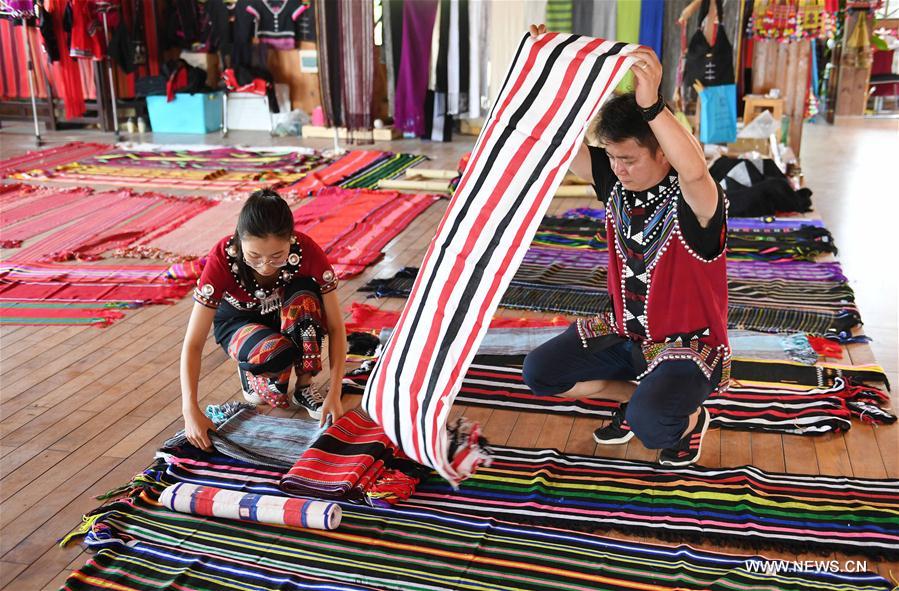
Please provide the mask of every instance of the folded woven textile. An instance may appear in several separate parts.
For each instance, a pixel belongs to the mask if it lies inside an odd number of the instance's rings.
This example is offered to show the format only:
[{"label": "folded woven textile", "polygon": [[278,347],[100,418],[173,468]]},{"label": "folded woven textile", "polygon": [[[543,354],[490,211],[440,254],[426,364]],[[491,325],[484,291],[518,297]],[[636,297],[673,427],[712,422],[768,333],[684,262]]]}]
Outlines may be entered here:
[{"label": "folded woven textile", "polygon": [[159,498],[159,503],[171,510],[185,513],[236,520],[286,525],[297,527],[327,530],[333,530],[339,528],[342,512],[340,506],[334,503],[304,499],[252,494],[225,490],[220,488],[183,483],[178,483],[163,490]]},{"label": "folded woven textile", "polygon": [[[254,407],[240,403],[229,403],[224,405],[207,407],[206,413],[217,425],[216,432],[210,432],[212,446],[220,453],[232,458],[254,463],[260,466],[287,468],[319,438],[323,431],[315,421],[268,416],[257,412]],[[188,443],[183,429],[165,442],[164,449],[180,447]]]},{"label": "folded woven textile", "polygon": [[372,503],[375,497],[389,504],[409,497],[419,479],[395,469],[399,459],[396,447],[384,433],[383,429],[358,408],[350,411],[328,428],[300,457],[281,480],[280,487],[283,492],[294,495]]},{"label": "folded woven textile", "polygon": [[364,408],[401,450],[414,460],[433,467],[450,482],[459,482],[481,459],[477,448],[454,465],[449,458],[446,424],[450,407],[502,294],[514,274],[586,130],[586,126],[633,61],[623,55],[630,46],[602,40],[549,33],[534,39],[527,35],[522,39],[498,99],[482,130],[464,174],[424,258],[420,272],[393,336],[369,381],[363,401]]}]

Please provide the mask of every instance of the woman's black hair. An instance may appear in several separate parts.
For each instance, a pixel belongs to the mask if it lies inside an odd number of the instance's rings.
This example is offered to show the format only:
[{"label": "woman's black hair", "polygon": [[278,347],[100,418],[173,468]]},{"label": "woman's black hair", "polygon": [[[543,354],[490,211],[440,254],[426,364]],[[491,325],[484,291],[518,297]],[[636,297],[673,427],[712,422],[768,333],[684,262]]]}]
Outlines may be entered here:
[{"label": "woman's black hair", "polygon": [[241,244],[241,240],[249,238],[266,238],[272,236],[286,240],[290,240],[294,234],[294,220],[292,211],[286,201],[276,192],[270,189],[260,189],[251,194],[240,211],[234,236],[232,242],[237,252],[238,274],[244,285],[249,286],[253,285],[253,275],[250,267],[245,263]]},{"label": "woman's black hair", "polygon": [[602,108],[592,130],[592,140],[604,144],[609,142],[616,143],[624,141],[630,138],[635,140],[638,144],[649,149],[654,157],[659,147],[659,144],[649,125],[643,118],[633,93],[627,93],[611,97]]}]

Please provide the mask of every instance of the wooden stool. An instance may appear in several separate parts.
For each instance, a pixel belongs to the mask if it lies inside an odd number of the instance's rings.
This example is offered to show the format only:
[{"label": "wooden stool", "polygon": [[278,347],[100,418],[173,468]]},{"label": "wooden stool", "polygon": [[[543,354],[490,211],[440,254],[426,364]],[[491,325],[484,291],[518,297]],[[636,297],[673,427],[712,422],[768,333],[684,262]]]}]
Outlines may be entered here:
[{"label": "wooden stool", "polygon": [[764,110],[768,110],[772,111],[772,116],[779,124],[782,118],[784,109],[784,98],[770,98],[760,95],[746,95],[744,98],[744,117],[743,115],[744,126],[747,125]]}]

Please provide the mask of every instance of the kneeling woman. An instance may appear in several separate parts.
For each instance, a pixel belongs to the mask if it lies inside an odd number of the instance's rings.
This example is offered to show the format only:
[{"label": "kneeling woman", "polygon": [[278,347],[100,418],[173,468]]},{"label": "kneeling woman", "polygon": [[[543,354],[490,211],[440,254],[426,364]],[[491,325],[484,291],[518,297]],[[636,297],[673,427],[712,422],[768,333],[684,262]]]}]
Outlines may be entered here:
[{"label": "kneeling woman", "polygon": [[[273,190],[260,190],[250,196],[240,212],[235,234],[222,239],[212,248],[194,293],[194,302],[181,354],[182,409],[187,438],[193,445],[205,449],[211,447],[207,432],[215,427],[198,405],[198,387],[203,347],[211,326],[216,341],[237,364],[245,399],[253,403],[286,408],[305,408],[313,418],[323,421],[329,414],[335,420],[343,414],[340,396],[346,349],[345,329],[336,293],[338,280],[323,251],[311,238],[294,230],[294,219],[288,204]],[[327,396],[322,396],[310,379],[321,370],[321,346],[326,333],[329,342],[330,386]],[[288,393],[288,382],[293,370],[297,372],[297,384],[293,393]]]}]

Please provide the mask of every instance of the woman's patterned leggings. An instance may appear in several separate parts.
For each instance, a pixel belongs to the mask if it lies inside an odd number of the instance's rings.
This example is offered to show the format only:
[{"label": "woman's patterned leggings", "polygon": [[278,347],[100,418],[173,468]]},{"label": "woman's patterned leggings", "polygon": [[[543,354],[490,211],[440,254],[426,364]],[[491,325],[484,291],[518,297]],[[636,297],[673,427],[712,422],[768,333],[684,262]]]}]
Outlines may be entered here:
[{"label": "woman's patterned leggings", "polygon": [[287,389],[292,368],[300,376],[307,374],[316,375],[321,369],[321,354],[323,338],[326,332],[323,323],[322,303],[319,295],[311,291],[301,290],[286,295],[280,311],[280,325],[279,330],[265,324],[249,321],[235,330],[227,345],[226,351],[238,364],[244,389],[257,395],[272,406],[287,407],[289,403]]}]

